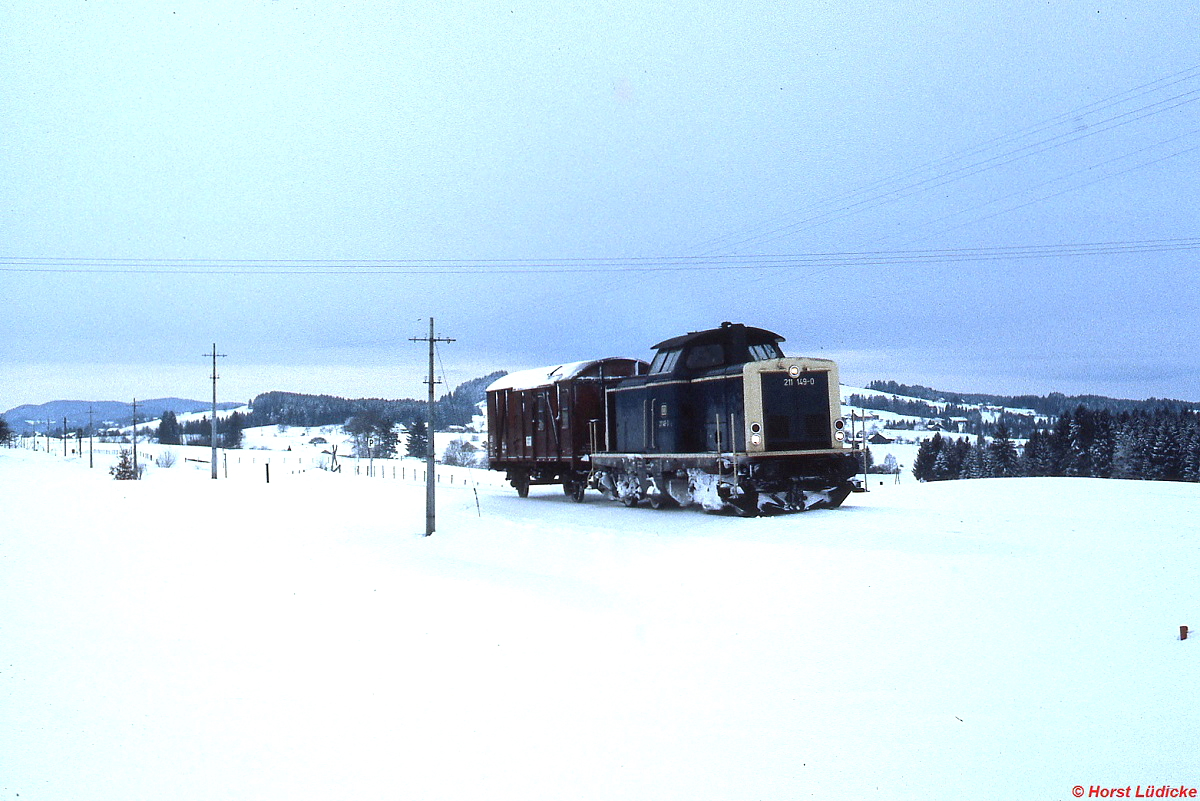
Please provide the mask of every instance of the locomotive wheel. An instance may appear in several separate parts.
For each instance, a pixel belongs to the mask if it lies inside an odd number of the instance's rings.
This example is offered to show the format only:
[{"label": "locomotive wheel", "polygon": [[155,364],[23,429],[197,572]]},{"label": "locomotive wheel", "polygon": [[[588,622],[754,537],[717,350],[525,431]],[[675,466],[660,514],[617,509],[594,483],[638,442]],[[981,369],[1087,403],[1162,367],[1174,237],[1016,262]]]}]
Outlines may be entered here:
[{"label": "locomotive wheel", "polygon": [[734,511],[739,517],[755,517],[759,515],[758,500],[758,493],[753,490],[747,490],[741,495],[731,498],[727,501]]},{"label": "locomotive wheel", "polygon": [[798,487],[793,486],[788,489],[785,497],[787,506],[790,510],[804,511],[807,509],[806,502],[806,497],[804,491]]},{"label": "locomotive wheel", "polygon": [[649,495],[648,499],[650,507],[656,510],[664,509],[673,507],[677,505],[669,495],[662,493],[658,493]]},{"label": "locomotive wheel", "polygon": [[521,472],[517,474],[512,478],[511,483],[516,490],[520,498],[527,498],[529,494],[530,484],[530,477],[528,473]]},{"label": "locomotive wheel", "polygon": [[638,496],[634,495],[627,495],[620,498],[620,499],[625,506],[629,508],[633,508],[637,506],[639,502]]}]

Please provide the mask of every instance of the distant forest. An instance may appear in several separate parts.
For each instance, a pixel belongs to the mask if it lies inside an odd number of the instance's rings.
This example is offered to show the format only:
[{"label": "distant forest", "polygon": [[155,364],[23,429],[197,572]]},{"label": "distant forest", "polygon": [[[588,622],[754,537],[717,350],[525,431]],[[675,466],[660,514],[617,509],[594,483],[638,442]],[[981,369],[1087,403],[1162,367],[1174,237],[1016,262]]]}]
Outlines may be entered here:
[{"label": "distant forest", "polygon": [[[426,418],[428,402],[411,399],[390,400],[378,399],[349,399],[327,395],[311,395],[275,391],[262,394],[253,399],[245,423],[247,427],[285,425],[310,427],[345,424],[351,417],[366,417],[410,426]],[[477,411],[476,405],[484,399],[486,386],[507,373],[500,371],[464,383],[435,401],[434,410],[438,428],[469,425]]]},{"label": "distant forest", "polygon": [[1093,409],[1082,405],[1062,413],[1052,427],[1034,430],[1020,453],[1007,428],[1002,425],[990,442],[981,437],[953,439],[939,434],[921,443],[912,474],[921,481],[993,477],[1065,476],[1200,482],[1200,418],[1195,411],[1163,406],[1150,412],[1142,409],[1114,413],[1106,409]]},{"label": "distant forest", "polygon": [[[1082,406],[1095,411],[1106,410],[1111,413],[1142,411],[1149,412],[1160,410],[1179,411],[1196,409],[1198,404],[1178,400],[1151,398],[1144,400],[1119,399],[1095,395],[1078,395],[1070,396],[1055,392],[1044,396],[1028,395],[1011,396],[976,393],[958,393],[939,390],[919,385],[908,385],[895,382],[875,380],[869,383],[867,388],[875,391],[940,403],[948,403],[956,406],[969,405],[982,405],[1001,406],[1011,409],[1029,409],[1043,416],[1055,418]],[[891,399],[868,395],[868,400],[884,403]],[[921,415],[937,417],[940,413],[928,414]],[[868,406],[864,408],[883,408],[874,406]]]},{"label": "distant forest", "polygon": [[[1155,413],[1162,411],[1179,414],[1197,408],[1197,404],[1165,399],[1129,400],[1093,395],[1069,396],[1056,392],[1045,396],[1022,395],[1014,396],[947,392],[919,385],[906,385],[891,381],[871,381],[868,388],[888,395],[851,394],[846,400],[851,406],[922,418],[944,420],[948,429],[952,418],[966,421],[963,431],[971,435],[996,436],[1001,428],[1005,428],[1009,437],[1024,439],[1033,436],[1045,423],[1045,419],[1055,420],[1080,408],[1117,415],[1136,412]],[[981,406],[1004,407],[995,420],[985,421]],[[1014,413],[1014,409],[1031,410],[1034,415]],[[904,427],[893,423],[892,428]]]}]

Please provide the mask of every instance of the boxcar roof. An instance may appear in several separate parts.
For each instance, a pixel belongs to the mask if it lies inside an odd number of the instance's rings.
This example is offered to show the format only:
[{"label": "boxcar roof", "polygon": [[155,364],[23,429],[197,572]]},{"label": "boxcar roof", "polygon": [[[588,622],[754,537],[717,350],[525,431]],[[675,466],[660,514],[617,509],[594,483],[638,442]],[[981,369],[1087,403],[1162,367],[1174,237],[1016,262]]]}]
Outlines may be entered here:
[{"label": "boxcar roof", "polygon": [[562,364],[548,367],[534,368],[511,373],[498,379],[488,386],[486,391],[513,390],[530,389],[552,385],[561,381],[575,378],[590,372],[598,372],[603,364],[611,362],[638,362],[645,366],[642,360],[623,357],[607,357],[607,358],[588,360]]}]

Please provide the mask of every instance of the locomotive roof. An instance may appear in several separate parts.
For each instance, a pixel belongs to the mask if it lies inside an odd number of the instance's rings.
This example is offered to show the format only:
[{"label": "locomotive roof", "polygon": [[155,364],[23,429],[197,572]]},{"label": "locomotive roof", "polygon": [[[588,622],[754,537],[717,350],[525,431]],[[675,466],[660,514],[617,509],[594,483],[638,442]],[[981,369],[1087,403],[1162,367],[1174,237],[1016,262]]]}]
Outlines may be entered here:
[{"label": "locomotive roof", "polygon": [[765,329],[747,326],[739,323],[723,322],[721,327],[697,332],[692,332],[663,341],[653,346],[657,350],[681,348],[687,345],[733,342],[740,342],[746,345],[765,344],[776,344],[785,341],[784,337]]},{"label": "locomotive roof", "polygon": [[606,358],[587,360],[546,367],[534,368],[510,373],[498,379],[488,386],[486,391],[530,389],[552,385],[561,381],[579,377],[591,372],[599,373],[605,364],[612,362],[631,363],[639,363],[643,372],[646,365],[642,360],[623,357],[606,357]]}]

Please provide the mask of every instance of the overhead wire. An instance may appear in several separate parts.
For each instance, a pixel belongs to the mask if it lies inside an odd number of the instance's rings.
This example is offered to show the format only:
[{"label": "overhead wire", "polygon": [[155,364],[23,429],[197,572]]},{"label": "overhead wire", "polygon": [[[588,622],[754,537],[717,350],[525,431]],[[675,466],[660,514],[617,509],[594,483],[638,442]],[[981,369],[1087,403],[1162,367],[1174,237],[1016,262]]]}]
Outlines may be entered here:
[{"label": "overhead wire", "polygon": [[1110,123],[1101,127],[1089,126],[1082,131],[1063,133],[984,159],[883,192],[870,195],[860,200],[821,212],[758,236],[745,238],[729,245],[731,249],[750,244],[763,244],[774,241],[808,228],[848,218],[864,211],[877,208],[946,186],[957,181],[990,171],[1111,130],[1184,105],[1200,101],[1200,88],[1145,108],[1151,108],[1175,100],[1181,101],[1153,111],[1137,110],[1145,112],[1134,117],[1130,111],[1105,120],[1097,124]]},{"label": "overhead wire", "polygon": [[1188,68],[1051,117],[1022,129],[1002,135],[889,176],[882,177],[844,193],[815,202],[751,228],[733,232],[699,243],[696,249],[711,253],[719,246],[739,237],[753,237],[765,231],[769,233],[785,220],[855,198],[892,183],[896,183],[931,170],[987,152],[1001,145],[1017,142],[1052,129],[1065,120],[1074,120],[1118,106],[1127,101],[1148,95],[1200,76],[1200,64]]},{"label": "overhead wire", "polygon": [[[697,255],[677,256],[458,260],[454,259],[255,259],[133,258],[0,255],[0,272],[114,275],[287,276],[403,275],[414,276],[495,275],[552,275],[794,269],[800,267],[823,270],[849,266],[992,261],[1003,259],[1060,258],[1197,249],[1200,239],[1177,239],[1014,247],[761,254],[738,254],[731,251],[748,244],[764,244],[810,226],[834,221],[1042,153],[1200,100],[1200,89],[1194,89],[1114,114],[1088,125],[1081,120],[1199,77],[1200,64],[1056,116],[1045,121],[873,183],[829,201],[810,205],[808,217],[750,235],[732,234],[709,242],[728,242],[724,248]],[[1194,146],[959,224],[956,229],[1196,150]],[[1087,172],[1198,132],[1193,131],[1070,174],[932,221],[931,225]],[[1074,130],[1050,134],[1066,119],[1081,123]],[[1000,145],[1006,150],[978,159]],[[919,178],[932,167],[938,173]],[[967,164],[945,169],[967,159]]]},{"label": "overhead wire", "polygon": [[[846,193],[812,204],[777,218],[771,223],[709,240],[704,255],[731,251],[750,244],[761,245],[818,225],[822,225],[900,200],[1076,142],[1195,102],[1200,99],[1200,88],[1186,91],[1086,124],[1084,118],[1116,108],[1133,99],[1141,98],[1200,76],[1198,65],[1056,116],[1029,127],[869,184]],[[1059,127],[1068,120],[1078,123],[1072,129],[1008,149],[982,159],[976,158],[1000,146],[1011,146]],[[949,169],[942,168],[969,159],[974,159],[967,164]],[[937,173],[917,179],[923,174],[936,169]]]},{"label": "overhead wire", "polygon": [[991,247],[758,254],[739,255],[487,260],[263,260],[121,259],[104,258],[0,256],[0,272],[144,275],[264,275],[271,276],[426,275],[437,276],[470,275],[527,275],[644,272],[671,272],[768,269],[783,267],[817,267],[871,265],[895,265],[919,262],[956,263],[1043,258],[1066,258],[1193,250],[1200,249],[1200,238],[1173,238],[1167,239]]}]

